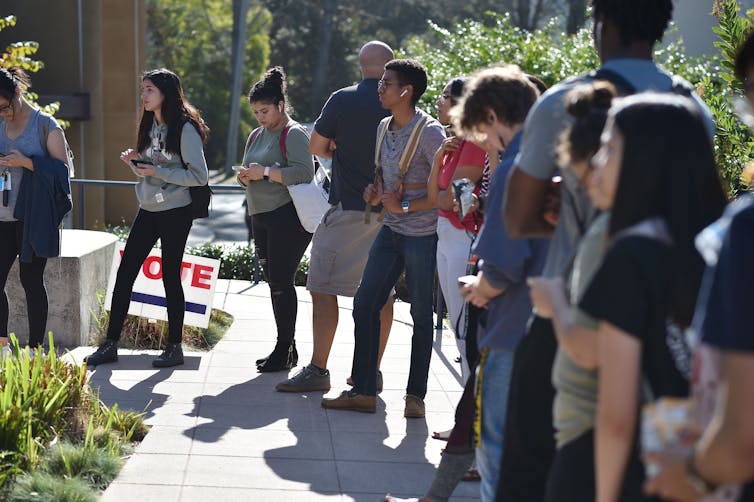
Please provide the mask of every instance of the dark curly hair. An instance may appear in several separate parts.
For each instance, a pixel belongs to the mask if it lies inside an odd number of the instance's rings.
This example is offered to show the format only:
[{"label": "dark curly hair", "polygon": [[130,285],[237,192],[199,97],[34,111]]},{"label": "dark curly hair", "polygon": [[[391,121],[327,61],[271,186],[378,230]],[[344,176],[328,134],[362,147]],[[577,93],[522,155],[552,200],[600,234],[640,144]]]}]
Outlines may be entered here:
[{"label": "dark curly hair", "polygon": [[[209,134],[209,128],[201,117],[200,113],[185,97],[179,77],[172,71],[165,68],[146,71],[142,76],[142,81],[149,81],[163,93],[163,101],[161,107],[162,118],[167,127],[167,134],[165,147],[167,151],[180,154],[180,141],[183,125],[188,121],[195,127],[203,142],[206,142]],[[154,112],[142,109],[142,114],[137,132],[137,150],[141,152],[148,147],[150,140],[150,133],[154,119]]]},{"label": "dark curly hair", "polygon": [[282,100],[284,108],[290,115],[293,111],[288,102],[286,75],[282,67],[276,66],[266,71],[261,80],[260,80],[253,85],[249,92],[248,97],[250,103],[256,102],[275,105],[277,106]]},{"label": "dark curly hair", "polygon": [[385,71],[389,70],[394,71],[397,75],[399,80],[402,85],[411,85],[413,89],[412,100],[412,104],[416,104],[420,99],[426,90],[428,81],[427,72],[424,66],[417,61],[409,59],[394,59],[385,64]]},{"label": "dark curly hair", "polygon": [[673,9],[673,0],[592,0],[594,19],[601,16],[611,21],[619,30],[622,44],[627,45],[636,41],[645,41],[653,44],[661,40],[672,17]]}]

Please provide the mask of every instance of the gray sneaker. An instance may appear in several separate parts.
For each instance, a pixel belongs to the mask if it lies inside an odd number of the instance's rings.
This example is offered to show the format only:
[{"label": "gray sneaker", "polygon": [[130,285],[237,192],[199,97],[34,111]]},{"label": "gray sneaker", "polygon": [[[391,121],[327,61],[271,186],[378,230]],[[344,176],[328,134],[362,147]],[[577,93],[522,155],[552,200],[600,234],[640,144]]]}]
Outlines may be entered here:
[{"label": "gray sneaker", "polygon": [[311,364],[309,364],[292,377],[285,381],[278,383],[275,388],[279,392],[294,392],[329,391],[331,387],[330,382],[330,373],[325,369],[323,374],[318,368]]}]

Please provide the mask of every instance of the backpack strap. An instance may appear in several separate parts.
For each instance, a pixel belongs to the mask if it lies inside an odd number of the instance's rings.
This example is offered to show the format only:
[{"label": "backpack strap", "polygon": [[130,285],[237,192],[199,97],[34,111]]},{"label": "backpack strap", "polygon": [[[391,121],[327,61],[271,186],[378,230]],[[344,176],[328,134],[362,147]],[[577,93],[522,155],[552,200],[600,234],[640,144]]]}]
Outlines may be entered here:
[{"label": "backpack strap", "polygon": [[394,190],[399,189],[408,170],[410,163],[414,156],[418,147],[419,141],[427,121],[427,116],[422,116],[415,124],[403,153],[399,162],[399,175]]},{"label": "backpack strap", "polygon": [[296,122],[290,120],[284,127],[281,132],[279,139],[279,146],[285,165],[289,164],[286,151],[286,143],[288,134],[290,129]]}]

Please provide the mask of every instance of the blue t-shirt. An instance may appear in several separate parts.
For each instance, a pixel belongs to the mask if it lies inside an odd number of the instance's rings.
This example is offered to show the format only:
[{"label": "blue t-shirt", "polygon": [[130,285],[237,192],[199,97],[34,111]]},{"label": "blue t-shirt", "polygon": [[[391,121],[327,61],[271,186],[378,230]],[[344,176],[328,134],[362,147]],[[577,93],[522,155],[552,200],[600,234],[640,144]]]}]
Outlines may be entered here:
[{"label": "blue t-shirt", "polygon": [[365,79],[358,84],[334,92],[327,101],[314,125],[315,131],[322,136],[336,141],[336,149],[333,153],[332,180],[329,200],[331,204],[341,203],[344,210],[364,210],[363,189],[374,180],[374,168],[375,137],[379,122],[390,113],[380,105],[377,90],[377,79]]},{"label": "blue t-shirt", "polygon": [[479,322],[478,336],[479,348],[502,349],[514,350],[525,333],[526,325],[532,309],[526,278],[541,273],[546,259],[549,239],[514,239],[510,237],[502,220],[502,206],[507,178],[519,149],[522,134],[518,133],[505,149],[505,153],[490,182],[486,207],[484,223],[472,250],[481,260],[480,267],[489,283],[495,288],[506,289],[504,293],[492,299]]},{"label": "blue t-shirt", "polygon": [[700,291],[694,323],[700,333],[702,342],[722,350],[743,351],[754,351],[754,329],[749,311],[752,287],[754,280],[754,196],[748,194],[729,205],[722,218],[703,231],[697,245],[708,264]]}]

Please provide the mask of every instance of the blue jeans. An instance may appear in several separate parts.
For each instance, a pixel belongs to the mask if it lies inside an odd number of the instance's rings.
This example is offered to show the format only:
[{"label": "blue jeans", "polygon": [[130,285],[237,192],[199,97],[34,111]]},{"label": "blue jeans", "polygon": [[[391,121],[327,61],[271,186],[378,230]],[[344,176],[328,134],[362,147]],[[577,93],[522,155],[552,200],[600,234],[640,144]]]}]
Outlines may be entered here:
[{"label": "blue jeans", "polygon": [[384,225],[378,233],[372,245],[362,279],[353,301],[353,316],[355,327],[355,343],[352,372],[353,390],[358,393],[372,396],[376,395],[377,362],[380,333],[380,312],[404,268],[406,272],[406,281],[411,304],[410,312],[413,320],[413,331],[410,370],[406,392],[423,399],[426,394],[427,383],[432,347],[433,323],[433,292],[436,258],[437,234],[420,237],[409,237],[394,232]]},{"label": "blue jeans", "polygon": [[480,488],[482,502],[491,502],[495,500],[502,456],[506,413],[507,411],[508,394],[514,358],[513,350],[498,349],[488,351],[484,364],[482,378],[482,420],[481,443],[476,451],[477,466],[482,479]]}]

